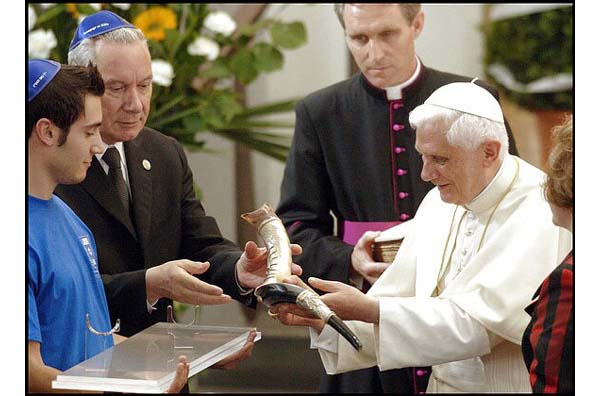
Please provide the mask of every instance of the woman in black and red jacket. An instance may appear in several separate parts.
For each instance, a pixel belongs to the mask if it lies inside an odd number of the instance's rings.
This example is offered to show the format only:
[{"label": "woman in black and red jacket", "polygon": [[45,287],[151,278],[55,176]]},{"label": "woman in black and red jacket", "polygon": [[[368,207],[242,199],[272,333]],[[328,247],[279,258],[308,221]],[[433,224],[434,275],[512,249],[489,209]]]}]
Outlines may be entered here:
[{"label": "woman in black and red jacket", "polygon": [[[525,362],[529,370],[532,389],[534,393],[574,393],[574,251],[571,251],[564,260],[544,281],[533,297],[534,302],[525,309],[533,317],[523,336],[522,347]],[[552,209],[554,223],[573,232],[573,134],[571,117],[565,123],[554,130],[555,145],[549,159],[548,177],[545,189],[545,195]]]}]

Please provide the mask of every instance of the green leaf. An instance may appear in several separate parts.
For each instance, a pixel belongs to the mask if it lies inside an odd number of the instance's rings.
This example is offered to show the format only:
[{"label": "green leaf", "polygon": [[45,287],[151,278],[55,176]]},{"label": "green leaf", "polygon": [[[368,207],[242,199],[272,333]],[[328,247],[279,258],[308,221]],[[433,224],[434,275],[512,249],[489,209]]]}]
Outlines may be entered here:
[{"label": "green leaf", "polygon": [[165,34],[164,47],[168,49],[168,60],[172,62],[179,47],[179,46],[185,37],[185,34],[181,34],[178,30],[170,29],[166,29]]},{"label": "green leaf", "polygon": [[271,24],[272,24],[272,20],[268,19],[265,19],[253,24],[251,24],[245,25],[238,28],[238,34],[253,37],[259,31],[266,28]]},{"label": "green leaf", "polygon": [[266,104],[245,109],[237,116],[240,118],[244,118],[251,117],[259,115],[264,115],[280,113],[293,111],[296,104],[301,98],[294,98]]},{"label": "green leaf", "polygon": [[280,121],[258,120],[249,120],[244,118],[240,118],[236,117],[232,122],[228,124],[228,128],[243,128],[241,129],[250,128],[267,128],[272,129],[277,128],[286,129],[290,129],[294,127],[294,123],[290,121]]},{"label": "green leaf", "polygon": [[50,8],[46,11],[38,16],[36,22],[36,26],[38,26],[56,17],[61,14],[61,13],[66,11],[66,5],[64,4],[58,4],[55,6]]},{"label": "green leaf", "polygon": [[197,115],[193,115],[187,117],[183,119],[183,124],[184,128],[191,132],[195,133],[203,130],[205,126],[203,121],[201,117]]},{"label": "green leaf", "polygon": [[185,95],[179,95],[161,106],[158,110],[152,113],[153,117],[157,118],[161,116],[173,107],[175,106],[183,100],[185,99]]},{"label": "green leaf", "polygon": [[307,39],[307,35],[305,27],[302,22],[297,22],[287,23],[277,22],[270,28],[270,33],[274,44],[283,48],[290,49],[296,48],[306,43]]},{"label": "green leaf", "polygon": [[238,80],[243,84],[247,84],[254,80],[259,74],[255,64],[254,54],[249,50],[245,48],[241,48],[232,58],[230,64],[230,68],[233,72]]},{"label": "green leaf", "polygon": [[238,114],[244,109],[236,99],[232,93],[220,92],[210,103],[216,108],[218,113],[221,114],[225,124],[227,124]]},{"label": "green leaf", "polygon": [[79,12],[86,15],[90,15],[98,11],[93,7],[87,4],[77,4],[77,8]]},{"label": "green leaf", "polygon": [[215,91],[211,96],[202,101],[199,107],[200,115],[205,124],[206,128],[223,128],[242,110],[242,106],[236,100],[233,93],[224,91]]},{"label": "green leaf", "polygon": [[282,53],[278,49],[267,43],[260,43],[255,45],[252,50],[254,54],[256,62],[256,66],[259,71],[266,71],[268,72],[280,69],[283,67],[284,62],[284,58]]},{"label": "green leaf", "polygon": [[175,121],[178,121],[190,115],[192,115],[198,112],[198,108],[192,107],[167,117],[155,121],[150,127],[154,129],[158,129],[163,126]]},{"label": "green leaf", "polygon": [[250,148],[280,161],[285,161],[287,157],[287,153],[289,152],[289,145],[277,145],[261,139],[256,139],[257,133],[256,131],[248,130],[243,131],[235,130],[213,130],[214,133],[236,142],[244,145]]},{"label": "green leaf", "polygon": [[241,141],[256,141],[270,146],[271,148],[279,150],[288,150],[291,143],[291,137],[283,135],[276,135],[259,132],[255,130],[243,129],[215,129],[214,133],[223,133],[232,138],[233,139],[237,139]]},{"label": "green leaf", "polygon": [[231,70],[228,68],[225,59],[219,58],[215,60],[210,68],[202,72],[201,76],[207,78],[223,78],[231,76],[232,74]]}]

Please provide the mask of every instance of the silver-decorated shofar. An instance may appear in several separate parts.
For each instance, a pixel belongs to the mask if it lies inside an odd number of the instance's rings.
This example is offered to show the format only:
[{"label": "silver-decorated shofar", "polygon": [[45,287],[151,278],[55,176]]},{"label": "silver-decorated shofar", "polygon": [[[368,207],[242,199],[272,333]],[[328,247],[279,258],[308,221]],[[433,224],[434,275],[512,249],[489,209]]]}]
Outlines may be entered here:
[{"label": "silver-decorated shofar", "polygon": [[362,345],[359,339],[333,311],[321,301],[317,293],[310,289],[306,289],[292,284],[283,283],[281,280],[291,275],[292,254],[288,235],[281,221],[269,204],[265,203],[262,207],[252,212],[240,215],[244,220],[257,227],[258,233],[263,240],[268,250],[268,270],[265,282],[255,290],[255,294],[260,301],[268,307],[281,303],[295,303],[323,320],[341,334],[356,350],[360,350]]}]

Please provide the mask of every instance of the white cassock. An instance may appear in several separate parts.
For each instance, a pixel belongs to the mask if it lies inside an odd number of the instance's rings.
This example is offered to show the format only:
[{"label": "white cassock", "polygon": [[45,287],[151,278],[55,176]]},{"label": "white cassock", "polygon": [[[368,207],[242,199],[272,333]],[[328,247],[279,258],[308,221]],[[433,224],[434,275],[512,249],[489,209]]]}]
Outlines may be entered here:
[{"label": "white cassock", "polygon": [[551,211],[543,196],[541,187],[545,174],[517,157],[507,155],[499,171],[483,192],[465,207],[444,203],[436,189],[430,191],[418,209],[409,233],[403,242],[393,263],[367,293],[380,299],[380,321],[378,325],[355,321],[346,322],[356,333],[363,343],[363,351],[357,352],[328,325],[319,335],[311,329],[311,346],[318,349],[328,375],[379,365],[381,371],[406,367],[433,366],[427,392],[531,392],[528,375],[520,349],[521,337],[530,319],[524,310],[538,286],[571,249],[571,233],[553,225]]}]

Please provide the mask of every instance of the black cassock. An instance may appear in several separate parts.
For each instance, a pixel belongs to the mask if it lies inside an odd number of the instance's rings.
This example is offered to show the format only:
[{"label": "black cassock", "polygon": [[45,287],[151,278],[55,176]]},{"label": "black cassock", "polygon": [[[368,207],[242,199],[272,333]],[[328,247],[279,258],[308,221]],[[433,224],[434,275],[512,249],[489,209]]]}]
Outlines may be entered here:
[{"label": "black cassock", "polygon": [[[303,267],[303,280],[311,276],[348,283],[349,278],[350,258],[356,238],[366,229],[382,229],[412,218],[423,198],[433,185],[421,179],[422,159],[415,149],[415,133],[408,121],[409,113],[428,98],[439,87],[454,82],[469,82],[472,78],[442,72],[421,65],[421,70],[414,82],[402,89],[402,99],[388,100],[386,91],[372,86],[360,72],[351,78],[313,93],[296,105],[296,124],[292,147],[287,162],[281,188],[281,198],[277,211],[288,231],[291,241],[302,246],[304,252],[293,260]],[[321,384],[321,392],[402,392],[417,393],[426,389],[430,368],[392,370],[380,373],[374,368],[327,377]],[[516,154],[514,139],[508,125],[510,153]],[[477,79],[477,84],[487,89],[497,98],[497,91]],[[337,220],[337,233],[334,232],[334,220],[331,211]]]}]

